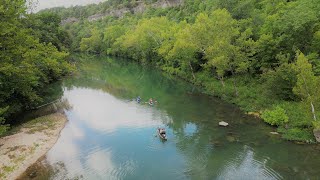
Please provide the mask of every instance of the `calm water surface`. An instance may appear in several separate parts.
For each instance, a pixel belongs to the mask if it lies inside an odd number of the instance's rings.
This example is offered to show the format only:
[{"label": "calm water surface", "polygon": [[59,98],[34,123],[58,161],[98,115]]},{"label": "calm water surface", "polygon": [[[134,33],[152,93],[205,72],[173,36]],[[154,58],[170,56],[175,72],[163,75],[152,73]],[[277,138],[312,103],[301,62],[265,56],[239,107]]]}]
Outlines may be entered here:
[{"label": "calm water surface", "polygon": [[[79,75],[66,80],[54,88],[57,92],[61,92],[63,102],[69,106],[64,110],[69,120],[57,143],[48,153],[42,163],[51,166],[51,171],[46,175],[52,179],[123,179],[127,180],[172,179],[303,179],[320,179],[320,165],[319,146],[303,146],[280,140],[278,136],[269,133],[275,130],[256,119],[245,115],[235,107],[220,100],[200,93],[196,88],[189,84],[166,76],[157,71],[118,59],[106,57],[97,57],[79,56]],[[156,127],[166,127],[169,141],[164,142],[156,136]],[[144,103],[151,97],[159,101],[154,107]],[[223,128],[218,126],[218,122],[223,120],[230,123],[229,127]],[[143,103],[138,103],[133,100],[136,96],[141,96]]]}]

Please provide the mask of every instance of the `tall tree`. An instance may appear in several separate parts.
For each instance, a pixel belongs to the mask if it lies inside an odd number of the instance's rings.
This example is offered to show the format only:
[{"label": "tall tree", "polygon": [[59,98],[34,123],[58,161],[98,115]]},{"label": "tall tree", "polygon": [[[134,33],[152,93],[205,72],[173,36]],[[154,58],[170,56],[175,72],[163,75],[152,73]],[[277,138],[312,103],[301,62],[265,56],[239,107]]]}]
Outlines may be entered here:
[{"label": "tall tree", "polygon": [[94,28],[91,30],[90,37],[84,38],[81,40],[80,45],[80,50],[84,52],[89,52],[98,54],[102,52],[102,39],[103,39],[102,35],[97,28]]},{"label": "tall tree", "polygon": [[294,63],[294,68],[297,72],[297,81],[296,85],[293,89],[294,93],[295,93],[301,97],[303,101],[310,103],[311,110],[313,117],[314,120],[318,120],[317,119],[316,115],[315,102],[319,100],[320,88],[320,78],[315,76],[312,70],[312,66],[308,61],[308,60],[303,53],[299,52],[297,54],[297,60],[295,64]]}]

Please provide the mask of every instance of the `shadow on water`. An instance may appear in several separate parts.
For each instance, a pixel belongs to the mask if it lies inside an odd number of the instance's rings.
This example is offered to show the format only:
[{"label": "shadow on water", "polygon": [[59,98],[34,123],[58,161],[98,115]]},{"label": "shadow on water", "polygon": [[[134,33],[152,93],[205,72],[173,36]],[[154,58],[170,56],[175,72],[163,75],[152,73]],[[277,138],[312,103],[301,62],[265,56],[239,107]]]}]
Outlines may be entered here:
[{"label": "shadow on water", "polygon": [[[279,136],[269,134],[274,130],[257,119],[244,115],[239,109],[216,98],[202,94],[200,90],[189,84],[165,75],[158,71],[124,60],[107,57],[97,57],[77,55],[79,72],[77,76],[64,80],[61,86],[63,93],[62,99],[68,102],[69,106],[64,110],[69,120],[57,143],[49,152],[41,164],[49,167],[44,176],[53,179],[194,179],[313,179],[320,177],[320,173],[317,168],[320,162],[318,146],[311,145],[301,146],[281,140]],[[166,127],[169,141],[163,142],[155,135],[156,127]],[[154,107],[144,103],[151,97],[159,102]],[[218,121],[226,121],[231,125],[224,128],[218,126]],[[138,103],[133,100],[139,95],[142,99],[142,103]]]}]

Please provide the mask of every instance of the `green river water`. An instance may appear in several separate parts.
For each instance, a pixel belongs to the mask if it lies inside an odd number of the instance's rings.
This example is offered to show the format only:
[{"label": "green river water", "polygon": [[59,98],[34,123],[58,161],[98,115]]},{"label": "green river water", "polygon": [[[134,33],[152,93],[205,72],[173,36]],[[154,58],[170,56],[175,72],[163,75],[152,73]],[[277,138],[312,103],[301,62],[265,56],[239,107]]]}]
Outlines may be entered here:
[{"label": "green river water", "polygon": [[[97,57],[76,55],[79,72],[74,76],[56,84],[50,90],[55,98],[59,97],[62,103],[54,105],[54,109],[62,109],[68,117],[68,121],[57,142],[40,163],[50,169],[38,174],[38,179],[113,179],[136,180],[163,179],[167,180],[184,179],[260,179],[320,179],[320,148],[316,145],[298,145],[294,143],[281,140],[279,136],[270,134],[274,129],[258,119],[246,115],[236,107],[211,96],[201,94],[201,90],[181,80],[171,77],[151,68],[141,66],[135,63],[108,57]],[[156,134],[157,127],[164,127],[167,131],[168,141],[164,142]],[[159,102],[153,106],[143,103],[152,97]],[[226,121],[231,125],[227,127],[218,127],[218,121]],[[138,104],[134,99],[137,95],[141,97],[143,102]],[[40,171],[41,168],[33,168]]]}]

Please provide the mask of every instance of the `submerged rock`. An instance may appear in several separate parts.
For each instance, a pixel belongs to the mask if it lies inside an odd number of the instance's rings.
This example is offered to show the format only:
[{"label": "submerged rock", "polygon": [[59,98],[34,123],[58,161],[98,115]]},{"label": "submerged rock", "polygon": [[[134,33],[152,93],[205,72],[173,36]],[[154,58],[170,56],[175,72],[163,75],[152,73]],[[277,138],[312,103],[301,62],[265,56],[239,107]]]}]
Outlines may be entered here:
[{"label": "submerged rock", "polygon": [[236,140],[236,138],[232,136],[227,136],[227,141],[230,142],[235,142]]},{"label": "submerged rock", "polygon": [[222,121],[220,122],[219,123],[220,126],[224,126],[225,127],[229,125],[227,122]]},{"label": "submerged rock", "polygon": [[34,178],[37,177],[37,173],[38,172],[34,171],[32,172],[28,175],[30,178]]},{"label": "submerged rock", "polygon": [[211,144],[212,144],[216,147],[221,147],[222,145],[222,143],[221,142],[216,140],[217,141],[212,141]]},{"label": "submerged rock", "polygon": [[305,145],[307,143],[299,141],[294,141],[295,144],[301,145]]}]

